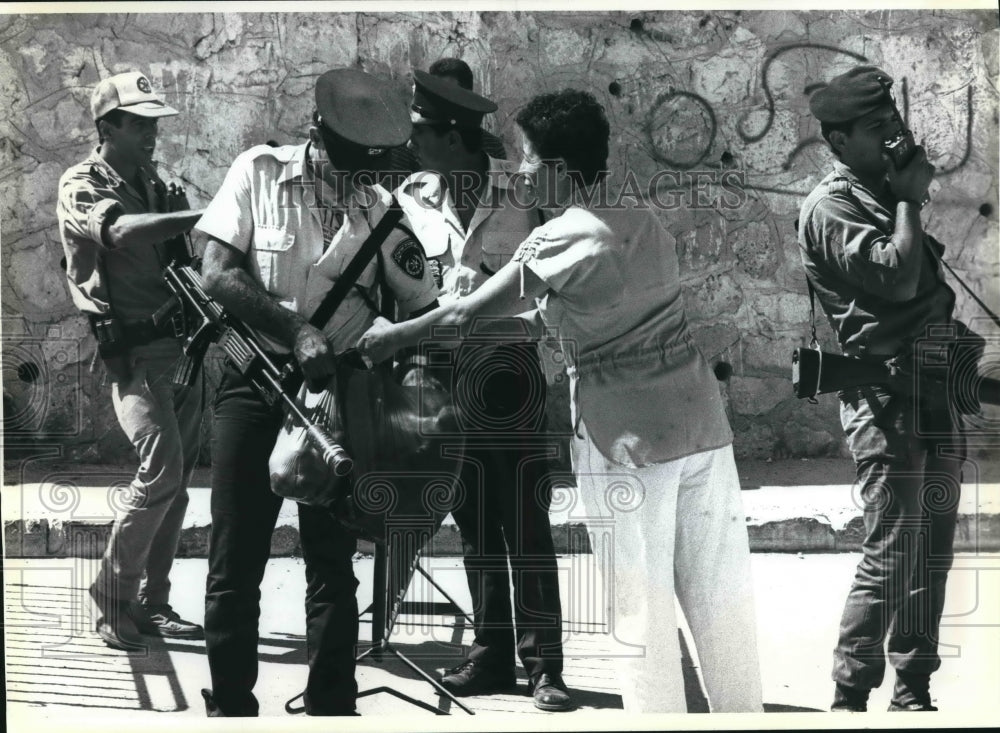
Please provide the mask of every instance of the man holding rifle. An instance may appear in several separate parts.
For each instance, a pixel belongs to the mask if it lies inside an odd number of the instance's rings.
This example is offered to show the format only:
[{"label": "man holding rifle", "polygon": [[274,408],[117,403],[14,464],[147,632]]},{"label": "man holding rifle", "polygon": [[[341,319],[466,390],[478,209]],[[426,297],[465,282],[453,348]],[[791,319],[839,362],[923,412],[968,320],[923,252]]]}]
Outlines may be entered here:
[{"label": "man holding rifle", "polygon": [[[390,195],[371,181],[388,160],[389,149],[406,141],[411,130],[405,100],[386,82],[354,69],[336,69],[319,76],[315,88],[316,105],[307,143],[296,146],[256,146],[237,158],[197,227],[210,237],[203,264],[205,291],[254,330],[275,363],[296,363],[311,390],[324,389],[335,370],[335,355],[352,346],[377,315],[372,307],[379,281],[383,278],[403,314],[420,312],[436,305],[436,287],[418,242],[394,229],[322,331],[306,321],[387,211]],[[206,600],[206,639],[213,690],[203,691],[209,716],[255,716],[259,710],[255,694],[260,586],[270,551],[270,540],[282,499],[271,492],[268,460],[282,424],[281,406],[268,406],[236,369],[227,367],[215,404],[213,433],[212,526]],[[352,559],[357,544],[327,509],[298,504],[300,532],[307,577],[306,608],[309,675],[304,695],[305,713],[312,715],[356,715],[355,647],[358,635],[358,609]]]},{"label": "man holding rifle", "polygon": [[184,358],[170,317],[177,305],[160,272],[178,254],[172,240],[190,229],[202,212],[190,211],[185,197],[163,183],[153,162],[160,118],[179,114],[155,93],[146,75],[134,70],[103,79],[92,92],[91,111],[101,143],[85,160],[67,170],[59,182],[58,220],[66,259],[66,272],[73,303],[87,316],[112,384],[112,397],[118,422],[135,448],[140,466],[131,482],[126,506],[115,520],[98,575],[89,591],[101,613],[95,630],[109,647],[133,652],[145,647],[141,634],[190,639],[202,639],[202,627],[181,618],[169,605],[170,574],[188,501],[187,483],[198,455],[203,398],[202,381],[196,373],[186,385],[173,382],[178,362]]},{"label": "man holding rifle", "polygon": [[888,660],[897,673],[889,711],[934,711],[928,684],[931,674],[939,668],[938,635],[948,571],[953,561],[953,541],[965,448],[945,388],[924,388],[915,355],[917,341],[928,335],[930,326],[953,327],[954,293],[945,282],[941,265],[942,246],[922,231],[920,210],[935,170],[920,147],[914,146],[889,93],[892,78],[877,68],[863,65],[837,77],[810,98],[810,108],[837,159],[833,169],[803,202],[797,235],[807,277],[847,357],[880,362],[891,359],[907,377],[893,384],[855,387],[841,391],[841,420],[857,469],[857,485],[863,505],[866,533],[860,562],[844,608],[834,660],[834,711],[865,711],[870,690],[882,684],[886,663],[884,644],[888,636]]}]

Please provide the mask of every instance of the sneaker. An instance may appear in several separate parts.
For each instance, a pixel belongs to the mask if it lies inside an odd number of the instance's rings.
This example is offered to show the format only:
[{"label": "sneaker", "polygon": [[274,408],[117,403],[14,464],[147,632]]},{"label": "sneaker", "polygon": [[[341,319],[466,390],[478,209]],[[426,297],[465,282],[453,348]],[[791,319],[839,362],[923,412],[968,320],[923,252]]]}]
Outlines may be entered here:
[{"label": "sneaker", "polygon": [[870,692],[868,689],[850,687],[837,682],[834,698],[834,701],[831,707],[831,712],[867,712],[867,703]]},{"label": "sneaker", "polygon": [[137,603],[131,604],[130,613],[134,620],[137,628],[142,634],[174,639],[190,639],[197,640],[204,639],[204,631],[201,626],[183,619],[167,604],[148,605]]},{"label": "sneaker", "polygon": [[516,687],[516,675],[513,668],[500,669],[487,666],[473,660],[469,659],[459,665],[447,671],[441,678],[440,682],[442,686],[456,696],[482,695],[513,691]]},{"label": "sneaker", "polygon": [[566,711],[572,708],[573,704],[565,684],[559,674],[542,673],[529,682],[529,689],[534,699],[535,708],[546,711]]},{"label": "sneaker", "polygon": [[89,593],[98,609],[100,614],[95,623],[95,630],[106,645],[112,648],[124,651],[138,651],[144,648],[145,644],[131,616],[128,603],[108,598],[91,586]]}]

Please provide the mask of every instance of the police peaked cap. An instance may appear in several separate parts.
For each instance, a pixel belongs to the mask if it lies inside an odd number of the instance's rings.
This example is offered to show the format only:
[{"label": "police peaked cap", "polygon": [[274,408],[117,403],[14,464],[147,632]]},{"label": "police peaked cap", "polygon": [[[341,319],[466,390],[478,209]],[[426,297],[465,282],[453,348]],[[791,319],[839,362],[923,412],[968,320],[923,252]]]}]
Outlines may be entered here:
[{"label": "police peaked cap", "polygon": [[317,79],[315,89],[316,108],[319,115],[321,124],[341,138],[357,145],[373,148],[388,148],[402,145],[410,138],[411,128],[404,97],[389,81],[353,68],[341,68],[325,72]]},{"label": "police peaked cap", "polygon": [[859,118],[891,102],[888,91],[893,82],[892,78],[882,70],[872,66],[859,66],[832,79],[827,86],[815,92],[810,99],[809,106],[811,112],[820,122],[837,123],[845,122]]},{"label": "police peaked cap", "polygon": [[481,126],[483,115],[497,111],[497,105],[489,99],[461,87],[451,80],[435,76],[420,70],[414,70],[414,90],[410,116],[412,124],[441,124],[465,128],[477,128]]}]

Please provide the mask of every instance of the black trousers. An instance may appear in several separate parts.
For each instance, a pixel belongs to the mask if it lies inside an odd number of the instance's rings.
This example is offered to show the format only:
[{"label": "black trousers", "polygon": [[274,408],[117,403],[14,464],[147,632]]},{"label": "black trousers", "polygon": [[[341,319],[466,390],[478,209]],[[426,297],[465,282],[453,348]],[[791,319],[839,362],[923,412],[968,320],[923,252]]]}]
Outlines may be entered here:
[{"label": "black trousers", "polygon": [[[260,586],[270,552],[270,540],[283,499],[271,493],[268,460],[281,425],[281,411],[267,406],[236,371],[227,368],[214,405],[211,515],[212,519],[206,598],[205,632],[213,695],[222,712],[230,716],[253,716],[259,711],[253,691],[258,675],[257,645],[260,610]],[[343,530],[326,510],[299,504],[299,527],[307,581],[305,604],[307,652],[309,671],[304,700],[307,715],[334,715],[354,711],[357,692],[354,658],[358,635],[358,608],[353,563],[356,541]]]},{"label": "black trousers", "polygon": [[[463,496],[452,512],[462,537],[465,568],[473,605],[475,636],[469,658],[494,667],[513,668],[515,648],[529,678],[542,673],[561,674],[563,664],[561,608],[557,570],[549,518],[551,491],[549,475],[561,445],[547,434],[544,415],[545,383],[534,344],[499,347],[505,351],[490,359],[470,358],[465,364],[490,365],[493,372],[460,368],[456,400],[465,422],[467,441],[462,474]],[[511,608],[511,584],[514,604]]]}]

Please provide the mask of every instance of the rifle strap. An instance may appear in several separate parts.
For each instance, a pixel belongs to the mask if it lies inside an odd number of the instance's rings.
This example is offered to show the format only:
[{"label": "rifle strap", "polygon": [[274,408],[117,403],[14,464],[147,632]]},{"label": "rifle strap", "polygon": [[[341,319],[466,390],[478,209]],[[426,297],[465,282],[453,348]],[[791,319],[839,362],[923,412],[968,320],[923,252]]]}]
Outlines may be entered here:
[{"label": "rifle strap", "polygon": [[818,340],[815,319],[815,301],[816,297],[814,287],[810,279],[807,274],[806,279],[810,301],[810,334],[811,336],[810,347],[820,351],[820,346]]},{"label": "rifle strap", "polygon": [[394,196],[387,211],[361,246],[356,254],[344,269],[309,320],[309,324],[321,330],[333,315],[370,261],[374,257],[389,234],[401,221],[403,212]]},{"label": "rifle strap", "polygon": [[997,326],[1000,326],[1000,319],[971,289],[965,282],[942,257],[941,263],[970,296],[985,312]]},{"label": "rifle strap", "polygon": [[[991,319],[996,325],[1000,327],[1000,319],[972,290],[967,284],[943,258],[935,249],[931,241],[933,237],[925,232],[923,242],[932,255],[932,259],[939,261],[958,283]],[[858,207],[876,228],[880,228],[877,221],[872,217],[864,206],[857,198],[849,182],[846,187],[838,188],[837,192],[843,193],[852,198],[857,203]],[[847,182],[847,179],[837,179],[837,181],[843,180]]]}]

